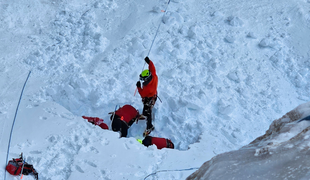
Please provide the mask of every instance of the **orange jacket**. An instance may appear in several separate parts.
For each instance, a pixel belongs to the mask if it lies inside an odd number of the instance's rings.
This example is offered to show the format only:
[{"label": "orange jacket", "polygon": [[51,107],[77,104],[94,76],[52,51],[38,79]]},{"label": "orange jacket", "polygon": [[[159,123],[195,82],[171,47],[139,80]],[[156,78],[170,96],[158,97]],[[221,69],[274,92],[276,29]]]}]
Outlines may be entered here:
[{"label": "orange jacket", "polygon": [[150,59],[149,66],[149,71],[150,71],[152,76],[152,80],[146,85],[145,86],[143,82],[143,88],[138,87],[138,91],[141,97],[143,98],[148,97],[152,97],[157,94],[158,78],[156,74],[156,70],[154,65],[152,61]]}]

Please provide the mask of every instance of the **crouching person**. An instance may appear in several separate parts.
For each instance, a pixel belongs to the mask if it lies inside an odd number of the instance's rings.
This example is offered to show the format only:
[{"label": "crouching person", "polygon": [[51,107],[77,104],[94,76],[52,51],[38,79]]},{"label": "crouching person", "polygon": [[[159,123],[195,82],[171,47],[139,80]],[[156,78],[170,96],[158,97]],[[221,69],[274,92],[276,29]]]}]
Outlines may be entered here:
[{"label": "crouching person", "polygon": [[[21,152],[20,158],[14,158],[8,162],[8,166],[7,164],[6,169],[11,175],[17,176],[20,175],[24,175],[33,174],[36,180],[38,180],[38,174],[36,170],[34,169],[33,165],[27,163],[23,158],[23,154]],[[22,178],[23,177],[19,178],[22,179]]]},{"label": "crouching person", "polygon": [[132,106],[130,105],[124,105],[124,106],[120,108],[114,112],[110,112],[111,116],[110,118],[112,121],[111,126],[113,131],[118,132],[120,132],[120,137],[127,137],[129,126],[130,128],[132,124],[140,119],[145,119],[145,117],[144,116],[139,114],[139,111]]},{"label": "crouching person", "polygon": [[168,148],[174,149],[174,144],[172,143],[170,139],[155,137],[150,136],[146,136],[142,142],[142,144],[148,147],[148,146],[152,145],[156,145],[157,147],[157,149]]}]

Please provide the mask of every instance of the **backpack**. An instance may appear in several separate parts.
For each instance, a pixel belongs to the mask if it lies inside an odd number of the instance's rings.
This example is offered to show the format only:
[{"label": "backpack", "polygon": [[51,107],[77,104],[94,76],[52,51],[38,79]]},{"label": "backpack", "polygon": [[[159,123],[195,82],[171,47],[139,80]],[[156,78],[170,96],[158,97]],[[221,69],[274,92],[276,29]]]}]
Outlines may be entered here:
[{"label": "backpack", "polygon": [[34,168],[33,169],[33,165],[29,164],[23,160],[22,156],[21,154],[21,158],[18,158],[14,159],[14,158],[8,162],[8,166],[7,164],[6,169],[11,175],[20,175],[22,174],[27,175],[31,173],[34,175],[36,180],[38,180],[38,174]]},{"label": "backpack", "polygon": [[9,161],[7,167],[6,165],[6,170],[12,175],[20,175],[21,173],[22,165],[22,161],[21,163],[20,159],[14,159]]}]

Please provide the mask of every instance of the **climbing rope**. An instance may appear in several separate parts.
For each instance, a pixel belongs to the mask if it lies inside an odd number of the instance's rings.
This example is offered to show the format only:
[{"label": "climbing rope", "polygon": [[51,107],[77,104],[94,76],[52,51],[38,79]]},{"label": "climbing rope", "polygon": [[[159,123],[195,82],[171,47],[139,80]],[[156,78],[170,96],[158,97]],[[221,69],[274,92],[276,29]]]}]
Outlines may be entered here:
[{"label": "climbing rope", "polygon": [[149,177],[158,173],[158,172],[162,172],[177,171],[183,171],[196,170],[200,168],[189,168],[187,169],[183,169],[169,170],[160,170],[150,174],[145,177],[144,180],[145,180]]},{"label": "climbing rope", "polygon": [[[159,30],[162,23],[162,22],[161,20],[156,31],[155,35],[153,39],[147,55],[148,57],[152,48],[156,38]],[[168,0],[165,10],[163,11],[164,13],[162,17],[162,21],[163,19],[166,14],[168,7],[170,3],[170,0]],[[144,70],[146,62],[144,64],[141,72]]]},{"label": "climbing rope", "polygon": [[[157,36],[159,30],[162,23],[162,21],[161,22],[160,22],[154,37],[149,50],[147,55],[148,57],[153,46],[155,40]],[[170,3],[170,0],[168,0],[166,7],[164,11],[164,13],[162,17],[162,20],[163,20],[164,17],[167,11],[168,7]]]},{"label": "climbing rope", "polygon": [[[170,3],[170,0],[168,0],[167,4],[164,11],[163,11],[164,13],[162,17],[162,19],[159,24],[154,37],[152,41],[151,45],[147,54],[148,57],[152,48],[156,38],[159,30],[162,23],[162,21],[167,11],[168,7]],[[146,62],[145,61],[141,72],[144,70]],[[134,93],[134,97],[137,91],[137,87]]]},{"label": "climbing rope", "polygon": [[[8,162],[8,157],[10,149],[10,145],[12,136],[13,129],[14,127],[17,114],[21,100],[24,90],[25,87],[31,73],[31,72],[30,70],[24,84],[20,95],[19,102],[18,102],[15,114],[13,121],[11,130],[10,135],[8,146],[7,151],[6,163],[5,164],[9,163]],[[4,174],[4,180],[6,180],[6,171]]]}]

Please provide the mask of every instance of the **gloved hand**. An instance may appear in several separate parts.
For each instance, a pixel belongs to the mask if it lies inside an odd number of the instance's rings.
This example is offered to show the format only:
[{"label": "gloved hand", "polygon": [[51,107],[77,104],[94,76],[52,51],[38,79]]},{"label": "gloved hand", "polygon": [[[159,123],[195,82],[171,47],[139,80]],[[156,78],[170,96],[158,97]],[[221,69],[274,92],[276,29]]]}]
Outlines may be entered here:
[{"label": "gloved hand", "polygon": [[136,86],[139,88],[141,88],[141,82],[139,81],[137,81]]},{"label": "gloved hand", "polygon": [[146,58],[144,59],[147,64],[149,64],[150,60],[148,57],[144,57]]}]

